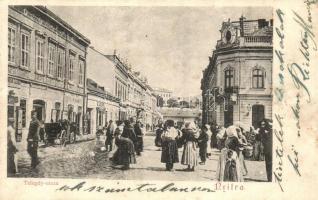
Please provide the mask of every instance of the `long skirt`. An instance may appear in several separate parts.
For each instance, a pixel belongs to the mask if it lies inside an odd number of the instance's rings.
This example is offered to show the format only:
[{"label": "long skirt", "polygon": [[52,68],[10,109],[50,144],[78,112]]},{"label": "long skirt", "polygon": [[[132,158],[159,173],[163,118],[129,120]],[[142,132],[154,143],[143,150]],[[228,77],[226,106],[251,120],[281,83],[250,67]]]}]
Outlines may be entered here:
[{"label": "long skirt", "polygon": [[264,149],[263,145],[261,141],[256,141],[253,147],[253,156],[254,160],[259,161],[264,161],[265,157],[264,159]]},{"label": "long skirt", "polygon": [[241,174],[243,174],[243,175],[248,173],[245,162],[245,157],[244,159],[243,151],[239,151],[239,157],[238,155],[239,159],[241,168]]},{"label": "long skirt", "polygon": [[197,159],[198,155],[197,154],[197,150],[195,142],[192,141],[188,141],[184,146],[182,157],[181,164],[186,165],[190,165],[190,167],[193,167],[197,165]]},{"label": "long skirt", "polygon": [[228,149],[226,148],[222,148],[217,167],[216,178],[217,180],[222,182],[226,181],[237,182],[242,182],[244,181],[241,169],[241,165],[238,156],[236,152]]},{"label": "long skirt", "polygon": [[7,173],[12,174],[16,173],[17,172],[16,169],[16,164],[18,163],[15,163],[15,153],[9,152],[9,151],[8,149],[7,156]]},{"label": "long skirt", "polygon": [[134,151],[134,146],[132,142],[128,139],[124,138],[125,139],[116,139],[116,144],[118,147],[116,151],[113,156],[112,160],[114,164],[119,165],[125,165],[134,164],[136,163],[136,159]]},{"label": "long skirt", "polygon": [[177,142],[174,140],[169,140],[167,141],[163,141],[162,143],[162,147],[161,162],[164,163],[177,163],[179,162],[178,151]]},{"label": "long skirt", "polygon": [[[211,154],[212,152],[212,145],[207,145],[207,154]],[[211,143],[211,139],[210,136],[208,141],[207,144],[211,144],[212,142]]]},{"label": "long skirt", "polygon": [[211,147],[212,148],[218,148],[218,144],[217,140],[218,140],[216,136],[217,134],[216,133],[212,133],[211,142],[210,141]]}]

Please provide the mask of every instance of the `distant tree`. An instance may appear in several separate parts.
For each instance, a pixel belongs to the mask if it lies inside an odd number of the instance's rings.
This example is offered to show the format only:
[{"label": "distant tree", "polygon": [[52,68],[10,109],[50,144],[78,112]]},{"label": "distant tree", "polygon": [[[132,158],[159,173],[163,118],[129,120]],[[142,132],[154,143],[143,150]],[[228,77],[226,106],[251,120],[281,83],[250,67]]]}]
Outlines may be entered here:
[{"label": "distant tree", "polygon": [[172,98],[171,98],[167,100],[167,103],[168,107],[178,107],[179,105],[178,101],[176,99]]},{"label": "distant tree", "polygon": [[189,106],[190,106],[188,101],[183,101],[185,100],[179,102],[181,108],[189,108]]},{"label": "distant tree", "polygon": [[163,107],[164,103],[164,101],[162,97],[158,95],[157,96],[157,106],[159,107]]}]

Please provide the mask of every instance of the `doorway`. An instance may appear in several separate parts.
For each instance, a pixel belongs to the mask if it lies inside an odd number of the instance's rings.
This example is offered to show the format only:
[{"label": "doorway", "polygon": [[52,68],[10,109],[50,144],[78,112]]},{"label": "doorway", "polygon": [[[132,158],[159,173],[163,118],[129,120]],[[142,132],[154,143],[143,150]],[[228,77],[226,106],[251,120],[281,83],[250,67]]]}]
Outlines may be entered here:
[{"label": "doorway", "polygon": [[228,110],[224,111],[224,127],[229,127],[227,126],[233,125],[233,105],[229,105],[228,104],[227,109]]},{"label": "doorway", "polygon": [[263,105],[253,105],[252,108],[252,124],[256,130],[259,126],[260,121],[261,121],[265,118],[264,107]]},{"label": "doorway", "polygon": [[45,102],[42,100],[33,100],[33,110],[35,110],[37,114],[37,119],[41,121],[41,120],[45,121]]}]

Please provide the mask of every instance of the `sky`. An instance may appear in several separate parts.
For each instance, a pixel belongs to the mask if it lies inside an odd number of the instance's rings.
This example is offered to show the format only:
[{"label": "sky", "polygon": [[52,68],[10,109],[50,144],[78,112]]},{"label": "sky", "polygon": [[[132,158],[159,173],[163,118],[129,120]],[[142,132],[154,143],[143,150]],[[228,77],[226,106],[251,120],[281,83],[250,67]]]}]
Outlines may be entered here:
[{"label": "sky", "polygon": [[105,54],[113,54],[115,49],[121,58],[126,59],[135,71],[140,71],[143,75],[147,77],[149,84],[153,87],[160,87],[172,90],[175,96],[195,96],[201,93],[200,88],[202,72],[207,66],[211,55],[217,41],[221,36],[219,31],[223,21],[227,21],[229,18],[233,21],[237,21],[241,15],[249,19],[257,19],[261,18],[272,19],[272,8],[268,7],[232,7],[129,7],[95,7],[89,6],[83,7],[49,6],[48,8],[85,36],[91,40],[91,46]]}]

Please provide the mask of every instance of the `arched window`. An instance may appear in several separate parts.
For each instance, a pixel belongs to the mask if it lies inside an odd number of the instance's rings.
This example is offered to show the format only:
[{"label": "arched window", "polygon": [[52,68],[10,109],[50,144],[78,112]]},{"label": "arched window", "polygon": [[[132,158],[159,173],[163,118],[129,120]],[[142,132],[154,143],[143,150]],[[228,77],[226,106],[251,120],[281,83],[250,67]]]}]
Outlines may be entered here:
[{"label": "arched window", "polygon": [[233,87],[234,85],[234,70],[232,68],[228,68],[230,69],[225,70],[225,75],[224,73],[225,77],[224,75],[225,79],[225,88]]},{"label": "arched window", "polygon": [[257,68],[253,70],[252,77],[252,87],[255,88],[264,88],[264,73],[262,69],[259,69]]}]

